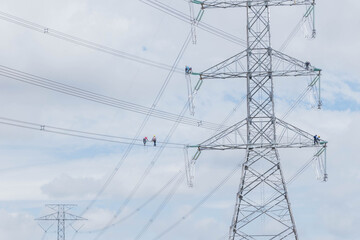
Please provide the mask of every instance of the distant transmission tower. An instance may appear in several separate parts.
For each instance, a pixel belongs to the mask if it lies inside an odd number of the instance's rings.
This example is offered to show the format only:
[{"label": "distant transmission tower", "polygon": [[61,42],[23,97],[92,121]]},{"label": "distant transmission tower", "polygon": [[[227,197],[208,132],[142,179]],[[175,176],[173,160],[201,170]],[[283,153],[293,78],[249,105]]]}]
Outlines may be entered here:
[{"label": "distant transmission tower", "polygon": [[[217,150],[240,149],[246,150],[246,160],[243,164],[240,186],[237,194],[234,214],[230,230],[229,239],[299,239],[290,205],[286,184],[282,170],[278,152],[279,148],[317,148],[313,158],[317,160],[318,170],[322,175],[322,180],[326,181],[326,142],[280,119],[275,117],[274,104],[274,92],[273,77],[284,77],[311,76],[310,88],[320,81],[321,70],[312,66],[309,62],[303,62],[272,49],[271,44],[269,13],[269,6],[282,6],[305,5],[310,12],[315,6],[315,0],[260,0],[198,1],[192,0],[193,3],[200,4],[202,9],[213,8],[226,8],[245,7],[247,12],[247,49],[224,61],[204,71],[199,73],[201,82],[207,79],[221,79],[234,78],[247,79],[247,118],[224,130],[198,145],[190,146],[198,149],[196,154],[187,164],[189,184],[192,186],[194,165],[201,152],[205,150]],[[318,102],[320,108],[321,102],[319,97]]]},{"label": "distant transmission tower", "polygon": [[[88,220],[86,219],[72,214],[67,212],[71,209],[77,205],[69,204],[50,204],[45,206],[55,211],[57,211],[53,213],[36,219],[34,219],[41,222],[42,221],[48,221],[57,222],[57,240],[65,240],[65,232],[66,222],[72,222],[82,220]],[[41,224],[40,225],[46,233],[53,224],[52,223],[48,229],[43,228]]]}]

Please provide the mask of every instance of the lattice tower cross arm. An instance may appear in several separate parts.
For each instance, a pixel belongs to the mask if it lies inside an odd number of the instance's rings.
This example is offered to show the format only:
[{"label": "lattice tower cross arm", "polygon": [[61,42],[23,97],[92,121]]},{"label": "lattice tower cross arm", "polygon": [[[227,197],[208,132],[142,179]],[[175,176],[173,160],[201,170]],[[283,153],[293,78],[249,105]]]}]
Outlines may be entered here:
[{"label": "lattice tower cross arm", "polygon": [[254,0],[232,1],[203,1],[193,0],[192,3],[201,5],[202,9],[213,8],[233,8],[240,7],[259,6],[284,6],[305,5],[315,5],[315,0]]}]

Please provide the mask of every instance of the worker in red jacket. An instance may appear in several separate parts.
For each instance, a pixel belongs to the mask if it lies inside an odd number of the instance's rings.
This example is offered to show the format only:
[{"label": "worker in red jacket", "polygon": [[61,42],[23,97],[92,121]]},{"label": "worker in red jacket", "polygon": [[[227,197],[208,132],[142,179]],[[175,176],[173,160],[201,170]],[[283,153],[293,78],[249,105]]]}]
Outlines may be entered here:
[{"label": "worker in red jacket", "polygon": [[143,140],[144,147],[146,144],[147,141],[148,143],[148,138],[146,137],[144,137]]}]

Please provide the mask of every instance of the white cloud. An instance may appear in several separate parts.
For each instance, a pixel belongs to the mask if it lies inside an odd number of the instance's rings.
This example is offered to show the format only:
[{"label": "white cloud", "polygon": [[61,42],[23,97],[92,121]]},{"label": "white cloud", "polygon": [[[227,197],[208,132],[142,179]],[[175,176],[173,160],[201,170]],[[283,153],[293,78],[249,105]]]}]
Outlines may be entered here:
[{"label": "white cloud", "polygon": [[52,198],[59,199],[72,197],[73,198],[93,196],[96,194],[96,190],[101,188],[101,181],[89,177],[83,178],[74,178],[64,174],[46,184],[41,187],[43,193],[47,195]]},{"label": "white cloud", "polygon": [[2,239],[21,240],[29,239],[29,236],[32,236],[33,239],[40,239],[43,233],[40,227],[38,226],[33,217],[26,213],[22,212],[10,212],[4,209],[0,209],[0,235]]}]

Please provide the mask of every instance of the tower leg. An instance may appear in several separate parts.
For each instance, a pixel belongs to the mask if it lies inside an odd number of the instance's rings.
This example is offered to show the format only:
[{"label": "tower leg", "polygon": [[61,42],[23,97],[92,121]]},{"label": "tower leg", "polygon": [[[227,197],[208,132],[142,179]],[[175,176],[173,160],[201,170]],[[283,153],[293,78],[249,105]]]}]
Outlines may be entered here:
[{"label": "tower leg", "polygon": [[257,149],[257,150],[247,150],[247,159],[242,168],[242,175],[238,193],[237,193],[235,209],[230,231],[229,240],[245,239],[298,239],[294,221],[290,206],[288,195],[279,160],[277,149]]}]

